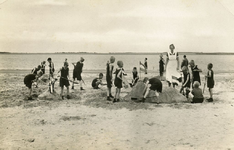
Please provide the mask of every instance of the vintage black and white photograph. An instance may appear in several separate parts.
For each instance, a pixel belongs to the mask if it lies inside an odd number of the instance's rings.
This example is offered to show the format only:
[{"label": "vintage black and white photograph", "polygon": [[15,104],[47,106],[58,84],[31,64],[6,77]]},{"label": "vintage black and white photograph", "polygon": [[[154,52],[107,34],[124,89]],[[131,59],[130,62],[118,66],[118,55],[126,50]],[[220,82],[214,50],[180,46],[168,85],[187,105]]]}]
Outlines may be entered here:
[{"label": "vintage black and white photograph", "polygon": [[0,150],[143,150],[229,150],[234,149],[234,8],[234,0],[0,0]]}]

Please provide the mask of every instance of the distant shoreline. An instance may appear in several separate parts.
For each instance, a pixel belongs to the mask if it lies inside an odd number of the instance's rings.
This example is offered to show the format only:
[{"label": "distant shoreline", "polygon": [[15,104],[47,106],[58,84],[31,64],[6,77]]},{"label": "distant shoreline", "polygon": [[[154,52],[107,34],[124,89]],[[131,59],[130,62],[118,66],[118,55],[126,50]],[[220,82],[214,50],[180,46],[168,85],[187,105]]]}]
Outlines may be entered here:
[{"label": "distant shoreline", "polygon": [[[153,55],[166,54],[166,52],[154,52],[156,53],[150,52],[144,52],[142,53],[138,52],[140,53],[134,52],[127,52],[111,53],[98,53],[92,52],[94,53],[84,52],[63,52],[47,53],[18,53],[12,52],[14,53],[8,52],[0,52],[0,54],[26,54],[31,55],[40,54],[44,55],[42,54],[69,54],[67,55],[72,54],[72,55],[74,54],[91,55]],[[212,53],[206,52],[177,52],[181,55],[234,55],[234,51],[233,53],[229,52],[210,52]]]}]

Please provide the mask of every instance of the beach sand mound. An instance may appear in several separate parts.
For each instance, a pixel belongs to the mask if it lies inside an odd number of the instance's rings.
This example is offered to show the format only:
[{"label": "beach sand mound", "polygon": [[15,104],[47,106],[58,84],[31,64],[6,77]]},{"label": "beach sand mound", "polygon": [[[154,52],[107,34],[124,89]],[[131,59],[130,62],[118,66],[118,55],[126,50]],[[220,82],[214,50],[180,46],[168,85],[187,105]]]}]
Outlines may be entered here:
[{"label": "beach sand mound", "polygon": [[[186,98],[186,97],[179,93],[176,89],[169,87],[165,87],[162,92],[159,96],[160,97],[156,97],[155,93],[154,91],[150,91],[148,97],[147,97],[145,102],[147,102],[152,103],[157,102],[158,99],[160,103],[179,103],[188,102]],[[126,100],[129,101],[131,100],[131,92],[123,98]]]}]

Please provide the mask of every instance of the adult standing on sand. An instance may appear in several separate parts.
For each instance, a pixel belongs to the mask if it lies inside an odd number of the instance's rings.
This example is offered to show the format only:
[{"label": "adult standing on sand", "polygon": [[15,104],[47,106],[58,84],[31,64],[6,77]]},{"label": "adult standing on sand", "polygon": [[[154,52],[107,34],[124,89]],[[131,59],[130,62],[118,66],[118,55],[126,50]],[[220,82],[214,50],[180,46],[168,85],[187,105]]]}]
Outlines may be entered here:
[{"label": "adult standing on sand", "polygon": [[171,84],[173,84],[173,88],[174,86],[179,84],[178,79],[179,77],[180,79],[179,66],[179,57],[178,53],[174,51],[175,47],[172,43],[169,47],[170,48],[170,52],[167,53],[166,66],[166,79],[168,83],[168,84],[170,88]]}]

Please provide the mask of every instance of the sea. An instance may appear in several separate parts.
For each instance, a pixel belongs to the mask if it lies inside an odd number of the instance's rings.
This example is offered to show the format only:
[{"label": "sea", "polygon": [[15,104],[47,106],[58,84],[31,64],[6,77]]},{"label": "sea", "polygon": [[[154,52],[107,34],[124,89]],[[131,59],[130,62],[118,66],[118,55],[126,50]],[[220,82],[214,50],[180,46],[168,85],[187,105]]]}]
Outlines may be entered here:
[{"label": "sea", "polygon": [[[48,63],[46,60],[50,57],[54,63],[55,67],[55,70],[59,70],[63,65],[66,58],[68,62],[70,70],[73,70],[73,66],[72,63],[75,63],[80,60],[80,56],[81,57],[85,58],[83,70],[86,71],[103,72],[104,74],[106,68],[106,64],[110,57],[111,56],[116,57],[115,66],[117,66],[117,60],[122,60],[124,64],[123,68],[127,71],[131,71],[135,67],[139,68],[139,62],[144,63],[146,57],[148,61],[148,68],[149,72],[159,72],[159,54],[88,54],[64,53],[44,54],[46,53],[40,54],[9,54],[0,54],[0,70],[29,70],[29,72],[35,67],[39,65],[42,61],[46,61],[47,65],[46,67],[48,71]],[[187,55],[187,60],[194,60],[196,65],[204,72],[206,72],[208,63],[213,63],[213,69],[215,73],[234,73],[234,55],[197,55],[193,54],[191,55]],[[184,55],[179,55],[180,63],[181,63]],[[166,59],[166,57],[164,54],[163,58]]]}]

